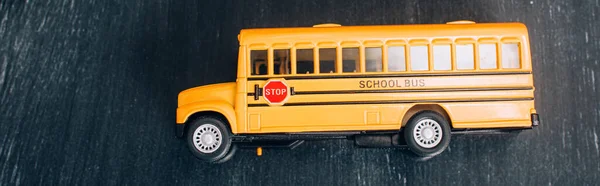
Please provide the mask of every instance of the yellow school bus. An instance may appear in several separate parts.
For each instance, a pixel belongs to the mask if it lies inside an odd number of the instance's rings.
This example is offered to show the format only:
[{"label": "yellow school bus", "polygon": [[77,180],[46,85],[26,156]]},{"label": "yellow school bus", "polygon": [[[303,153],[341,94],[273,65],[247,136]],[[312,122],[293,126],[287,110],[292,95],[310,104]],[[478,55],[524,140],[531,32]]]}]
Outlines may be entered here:
[{"label": "yellow school bus", "polygon": [[221,83],[186,89],[179,94],[176,123],[178,137],[185,137],[192,154],[205,161],[219,163],[229,160],[239,147],[256,147],[260,156],[263,147],[296,147],[306,140],[335,139],[350,139],[359,147],[408,147],[415,155],[431,157],[439,154],[447,148],[452,134],[469,131],[512,130],[520,131],[538,126],[540,121],[534,105],[534,87],[528,31],[523,23],[477,23],[470,21],[454,21],[441,24],[343,26],[336,24],[321,24],[310,27],[242,29],[238,36],[239,46],[236,82]]}]

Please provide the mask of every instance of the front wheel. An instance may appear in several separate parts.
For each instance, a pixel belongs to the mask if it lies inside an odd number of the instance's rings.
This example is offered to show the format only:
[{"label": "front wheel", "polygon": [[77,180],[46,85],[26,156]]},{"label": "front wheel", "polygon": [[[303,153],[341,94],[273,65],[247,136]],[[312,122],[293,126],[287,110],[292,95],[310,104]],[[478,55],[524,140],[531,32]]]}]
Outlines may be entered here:
[{"label": "front wheel", "polygon": [[450,127],[445,118],[434,112],[423,112],[412,118],[407,124],[404,130],[404,134],[406,142],[411,151],[420,156],[429,157],[435,156],[443,152],[448,147],[450,140]]},{"label": "front wheel", "polygon": [[208,117],[206,118],[201,118],[193,122],[188,129],[187,134],[187,140],[188,146],[194,156],[202,160],[212,163],[222,163],[220,160],[229,154],[232,148],[231,135],[225,124],[220,120]]}]

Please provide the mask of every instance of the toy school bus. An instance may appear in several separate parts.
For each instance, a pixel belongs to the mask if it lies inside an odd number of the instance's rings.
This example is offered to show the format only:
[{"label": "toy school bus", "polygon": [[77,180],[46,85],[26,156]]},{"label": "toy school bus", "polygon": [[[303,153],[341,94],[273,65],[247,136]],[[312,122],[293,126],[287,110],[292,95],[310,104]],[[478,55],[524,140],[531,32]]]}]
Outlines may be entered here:
[{"label": "toy school bus", "polygon": [[435,156],[446,149],[453,133],[476,130],[529,129],[540,124],[534,105],[534,87],[528,33],[526,26],[520,23],[476,23],[469,21],[456,21],[443,24],[351,26],[326,24],[297,28],[275,28],[243,29],[238,36],[239,44],[237,82],[222,83],[197,87],[182,91],[178,97],[177,120],[177,135],[185,138],[191,151],[195,156],[208,162],[219,163],[229,160],[239,146],[256,147],[260,156],[263,147],[295,147],[305,140],[346,138],[354,141],[355,145],[362,147],[407,147],[416,154],[422,156]]}]

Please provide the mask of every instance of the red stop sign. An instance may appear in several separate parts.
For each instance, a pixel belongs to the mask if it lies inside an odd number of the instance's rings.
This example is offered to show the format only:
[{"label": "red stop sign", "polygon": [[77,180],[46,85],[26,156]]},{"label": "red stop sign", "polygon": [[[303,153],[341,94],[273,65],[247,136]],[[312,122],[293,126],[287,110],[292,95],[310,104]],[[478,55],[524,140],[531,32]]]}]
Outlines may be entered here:
[{"label": "red stop sign", "polygon": [[270,103],[271,104],[279,104],[284,102],[289,95],[288,87],[283,81],[277,80],[269,80],[265,85],[263,89],[263,95],[266,101]]}]

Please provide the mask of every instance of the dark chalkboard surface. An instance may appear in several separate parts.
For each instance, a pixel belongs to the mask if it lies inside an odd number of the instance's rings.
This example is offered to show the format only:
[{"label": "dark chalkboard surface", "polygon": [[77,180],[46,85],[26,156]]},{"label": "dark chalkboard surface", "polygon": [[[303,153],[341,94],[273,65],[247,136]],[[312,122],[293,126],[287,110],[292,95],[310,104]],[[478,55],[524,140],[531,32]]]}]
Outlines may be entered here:
[{"label": "dark chalkboard surface", "polygon": [[[600,3],[593,0],[569,1],[552,0],[548,1],[361,1],[349,0],[331,1],[183,1],[179,0],[147,1],[2,0],[0,4],[0,160],[0,185],[141,185],[145,184],[160,185],[180,184],[191,185],[493,185],[595,185],[600,181],[600,98]],[[542,125],[535,129],[514,135],[471,135],[455,136],[448,150],[440,156],[426,160],[416,159],[402,149],[356,149],[351,142],[342,140],[308,142],[293,150],[265,150],[263,157],[256,157],[254,150],[241,150],[228,163],[217,165],[201,163],[190,154],[183,141],[175,137],[175,110],[178,91],[195,86],[236,80],[237,34],[241,28],[307,26],[330,22],[346,25],[441,23],[455,20],[472,20],[478,22],[499,22],[518,21],[527,24],[530,32],[538,111],[541,115]]]}]

